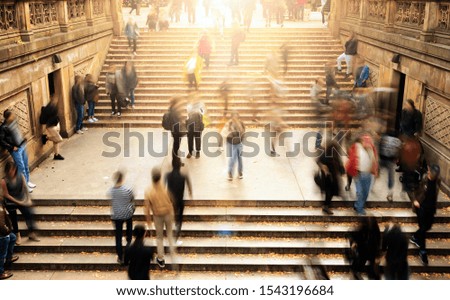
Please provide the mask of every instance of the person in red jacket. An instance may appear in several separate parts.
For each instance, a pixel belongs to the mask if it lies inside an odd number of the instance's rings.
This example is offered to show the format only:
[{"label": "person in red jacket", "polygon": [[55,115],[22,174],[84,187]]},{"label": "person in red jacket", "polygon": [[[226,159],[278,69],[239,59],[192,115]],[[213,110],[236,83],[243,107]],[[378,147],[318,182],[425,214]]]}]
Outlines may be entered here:
[{"label": "person in red jacket", "polygon": [[210,55],[212,51],[212,44],[211,39],[208,32],[205,29],[202,34],[198,42],[198,52],[199,56],[203,58],[205,61],[205,69],[209,68],[210,59]]},{"label": "person in red jacket", "polygon": [[378,155],[372,138],[370,134],[362,134],[350,148],[348,153],[349,159],[346,165],[346,171],[349,176],[355,177],[357,199],[355,203],[354,208],[359,215],[365,215],[364,207],[368,197],[374,176],[378,176]]}]

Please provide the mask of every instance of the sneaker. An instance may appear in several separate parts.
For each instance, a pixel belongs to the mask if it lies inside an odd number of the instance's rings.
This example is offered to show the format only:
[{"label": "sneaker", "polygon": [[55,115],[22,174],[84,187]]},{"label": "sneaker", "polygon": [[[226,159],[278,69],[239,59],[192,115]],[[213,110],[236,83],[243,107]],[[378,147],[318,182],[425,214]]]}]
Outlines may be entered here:
[{"label": "sneaker", "polygon": [[94,117],[91,119],[95,121],[93,122],[98,122],[99,120],[97,118]]},{"label": "sneaker", "polygon": [[164,268],[165,266],[165,260],[163,259],[156,258],[156,262],[160,268]]},{"label": "sneaker", "polygon": [[134,104],[131,106],[133,110],[134,108],[135,110],[135,105]]},{"label": "sneaker", "polygon": [[243,173],[239,173],[239,177],[237,178],[242,179],[243,179]]},{"label": "sneaker", "polygon": [[409,243],[411,243],[417,247],[421,247],[420,246],[418,243],[417,239],[413,236],[412,236],[409,241],[411,242]]},{"label": "sneaker", "polygon": [[33,183],[29,181],[27,184],[29,188],[36,188],[36,184]]},{"label": "sneaker", "polygon": [[428,259],[426,251],[419,251],[419,256],[421,261],[424,265],[428,265]]},{"label": "sneaker", "polygon": [[232,181],[233,179],[233,177],[231,173],[228,173],[228,181]]},{"label": "sneaker", "polygon": [[200,158],[200,151],[197,151],[195,158],[198,159]]},{"label": "sneaker", "polygon": [[393,202],[393,195],[392,194],[388,194],[387,197],[386,196],[388,202]]},{"label": "sneaker", "polygon": [[178,240],[176,243],[177,246],[180,246],[184,243],[182,241]]},{"label": "sneaker", "polygon": [[333,215],[334,214],[332,210],[327,207],[323,207],[322,210],[323,212],[329,215]]},{"label": "sneaker", "polygon": [[60,154],[58,154],[54,156],[54,160],[64,160],[64,156],[63,158]]},{"label": "sneaker", "polygon": [[10,268],[12,263],[16,262],[19,258],[19,256],[15,255],[13,256],[11,257],[13,258],[7,259],[6,259],[4,267],[9,269]]},{"label": "sneaker", "polygon": [[121,113],[119,111],[117,114],[118,117],[121,117]]},{"label": "sneaker", "polygon": [[188,159],[190,159],[192,157],[191,153],[188,153],[186,157]]},{"label": "sneaker", "polygon": [[111,116],[113,116],[117,113],[113,111],[111,114]]},{"label": "sneaker", "polygon": [[4,272],[1,274],[0,275],[0,280],[8,279],[9,278],[13,276],[13,275],[12,273]]},{"label": "sneaker", "polygon": [[85,133],[81,130],[77,130],[76,133],[79,134],[83,134]]},{"label": "sneaker", "polygon": [[341,68],[336,67],[336,71],[339,72],[343,71],[342,70]]},{"label": "sneaker", "polygon": [[88,131],[88,128],[86,127],[84,127],[80,130],[84,131]]},{"label": "sneaker", "polygon": [[270,156],[275,157],[279,157],[280,155],[274,151],[271,151],[271,152]]},{"label": "sneaker", "polygon": [[137,53],[135,52],[132,53],[134,54],[132,55],[137,56]]},{"label": "sneaker", "polygon": [[95,122],[93,118],[89,118],[88,121],[90,123],[94,123]]},{"label": "sneaker", "polygon": [[117,259],[117,263],[119,263],[121,265],[125,264],[124,263],[123,259],[122,259],[118,257]]}]

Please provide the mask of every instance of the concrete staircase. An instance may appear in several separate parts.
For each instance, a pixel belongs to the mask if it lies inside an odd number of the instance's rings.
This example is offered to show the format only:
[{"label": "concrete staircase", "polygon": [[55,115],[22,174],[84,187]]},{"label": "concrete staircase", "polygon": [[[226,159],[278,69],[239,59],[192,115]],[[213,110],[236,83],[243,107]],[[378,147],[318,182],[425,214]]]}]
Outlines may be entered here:
[{"label": "concrete staircase", "polygon": [[[219,274],[229,273],[242,274],[256,278],[277,278],[281,276],[297,278],[311,257],[316,257],[314,264],[323,264],[334,277],[347,278],[349,269],[343,255],[345,249],[348,245],[347,236],[357,219],[351,206],[352,201],[333,201],[335,208],[333,217],[321,213],[320,201],[277,201],[199,200],[187,200],[182,235],[182,245],[178,247],[178,255],[173,259],[168,255],[166,261],[165,278],[174,278],[175,274],[181,275],[183,279],[196,278],[208,279],[210,273]],[[113,227],[109,217],[110,209],[108,200],[39,200],[35,200],[40,242],[25,241],[16,249],[21,259],[13,265],[16,271],[22,270],[44,272],[54,272],[91,271],[103,273],[118,272],[123,276],[125,268],[116,264]],[[409,261],[414,278],[447,278],[450,273],[450,201],[440,201],[435,224],[429,235],[428,245],[430,262],[429,266],[423,266],[418,259],[418,249],[410,244]],[[392,202],[382,201],[368,201],[368,211],[376,216],[383,231],[385,221],[392,217],[402,223],[405,232],[412,233],[417,229],[416,220],[407,201]],[[142,200],[137,200],[138,207],[134,216],[135,223],[144,222],[142,210]],[[152,237],[147,241],[155,246],[155,233],[152,228]],[[154,264],[151,272],[161,273]],[[26,225],[20,224],[24,234]]]},{"label": "concrete staircase", "polygon": [[[290,90],[284,99],[276,101],[284,112],[284,119],[291,127],[318,127],[320,123],[316,116],[316,108],[310,99],[309,92],[314,79],[324,76],[324,64],[328,61],[334,61],[343,50],[339,41],[333,38],[327,29],[302,28],[304,29],[273,28],[269,29],[255,28],[250,31],[240,49],[240,65],[231,67],[227,66],[230,55],[230,32],[226,30],[224,40],[212,34],[215,44],[215,49],[212,54],[210,68],[202,71],[202,81],[200,85],[200,98],[206,105],[213,127],[220,120],[223,112],[223,102],[218,92],[219,84],[228,76],[232,85],[230,108],[238,110],[246,123],[258,126],[262,124],[252,122],[254,109],[260,118],[264,116],[268,109],[269,99],[269,82],[263,73],[266,56],[273,50],[277,51],[284,42],[289,41],[292,48],[288,73],[280,77]],[[138,42],[138,53],[135,62],[139,78],[139,84],[136,90],[136,106],[134,110],[129,109],[123,113],[121,118],[111,117],[111,108],[110,101],[104,90],[105,73],[109,66],[121,66],[131,57],[126,38],[120,37],[113,40],[102,72],[99,78],[101,96],[96,108],[96,116],[100,121],[94,124],[87,124],[91,127],[122,127],[124,123],[134,127],[160,127],[163,113],[167,110],[169,97],[187,94],[187,86],[182,79],[183,67],[201,33],[201,29],[186,28],[182,29],[172,29],[167,32],[143,32]],[[337,74],[337,80],[343,89],[349,89],[352,84],[350,79],[345,80],[342,74]],[[250,96],[254,99],[251,103]]]}]

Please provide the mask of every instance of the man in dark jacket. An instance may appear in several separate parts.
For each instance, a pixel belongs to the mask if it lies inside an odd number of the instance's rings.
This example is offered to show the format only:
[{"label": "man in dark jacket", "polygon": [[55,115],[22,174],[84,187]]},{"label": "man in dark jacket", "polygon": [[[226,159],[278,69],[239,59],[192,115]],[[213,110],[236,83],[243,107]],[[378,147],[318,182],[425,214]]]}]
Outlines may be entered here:
[{"label": "man in dark jacket", "polygon": [[72,101],[73,101],[76,108],[77,116],[76,126],[75,130],[77,134],[82,134],[88,129],[83,126],[83,121],[85,109],[85,102],[86,102],[84,94],[84,79],[80,75],[76,75],[75,78],[75,83],[71,91]]},{"label": "man in dark jacket", "polygon": [[385,279],[388,280],[407,280],[409,277],[408,263],[407,259],[408,253],[408,240],[406,236],[402,231],[400,225],[395,223],[391,221],[384,231],[382,241],[382,250],[385,254],[386,265],[384,269]]},{"label": "man in dark jacket", "polygon": [[19,172],[23,174],[25,178],[30,192],[37,186],[30,181],[30,173],[28,163],[28,157],[26,147],[26,140],[23,136],[17,120],[15,114],[10,110],[8,109],[4,111],[4,121],[0,128],[0,146],[8,151],[13,158]]},{"label": "man in dark jacket", "polygon": [[150,267],[150,263],[155,252],[154,247],[145,246],[144,241],[146,233],[145,227],[141,225],[136,225],[134,228],[133,233],[135,237],[135,240],[132,244],[126,251],[126,259],[125,264],[128,264],[128,276],[130,280],[150,280],[149,269]]},{"label": "man in dark jacket", "polygon": [[345,78],[346,78],[352,74],[352,62],[354,57],[357,53],[357,47],[358,41],[356,38],[354,33],[351,33],[349,37],[344,46],[344,53],[341,54],[337,59],[337,68],[339,72],[342,70],[341,63],[344,59],[346,62],[346,74]]},{"label": "man in dark jacket", "polygon": [[187,135],[188,139],[188,149],[189,152],[186,158],[190,158],[193,154],[194,150],[194,142],[195,140],[196,159],[200,158],[201,142],[201,137],[204,126],[202,118],[202,114],[197,110],[193,110],[188,114],[187,127],[188,131]]},{"label": "man in dark jacket", "polygon": [[422,130],[422,113],[415,108],[414,100],[408,99],[405,104],[401,115],[400,130],[400,134],[405,135],[408,137],[413,137],[419,135]]},{"label": "man in dark jacket", "polygon": [[49,104],[42,109],[40,120],[45,122],[46,130],[46,134],[42,136],[42,141],[45,146],[47,140],[52,141],[54,146],[54,160],[64,160],[60,153],[60,144],[63,140],[60,134],[60,130],[58,112],[57,102],[57,98],[53,98]]},{"label": "man in dark jacket", "polygon": [[188,175],[184,174],[180,171],[181,167],[181,161],[179,157],[173,157],[172,164],[173,169],[171,172],[166,174],[165,181],[172,198],[174,206],[175,218],[175,240],[178,240],[181,230],[183,218],[184,208],[184,194],[186,185],[187,185],[189,194],[192,199],[192,188],[190,179]]},{"label": "man in dark jacket", "polygon": [[428,265],[428,259],[426,249],[426,233],[432,226],[434,222],[434,216],[436,212],[437,199],[440,185],[440,180],[439,176],[440,172],[440,167],[437,165],[428,166],[427,176],[422,181],[416,198],[413,202],[414,208],[415,206],[418,221],[419,229],[415,232],[410,241],[419,248],[419,257],[424,265]]},{"label": "man in dark jacket", "polygon": [[186,120],[185,114],[186,106],[186,100],[180,97],[176,97],[171,99],[169,108],[171,133],[174,140],[172,153],[173,157],[178,156],[179,148],[180,148],[181,138],[186,135],[187,131],[186,124],[185,120]]},{"label": "man in dark jacket", "polygon": [[20,258],[17,256],[13,256],[14,247],[16,242],[16,237],[12,230],[12,225],[3,202],[0,205],[0,280],[10,278],[13,274],[5,271],[5,267],[9,267],[11,263],[18,260]]}]

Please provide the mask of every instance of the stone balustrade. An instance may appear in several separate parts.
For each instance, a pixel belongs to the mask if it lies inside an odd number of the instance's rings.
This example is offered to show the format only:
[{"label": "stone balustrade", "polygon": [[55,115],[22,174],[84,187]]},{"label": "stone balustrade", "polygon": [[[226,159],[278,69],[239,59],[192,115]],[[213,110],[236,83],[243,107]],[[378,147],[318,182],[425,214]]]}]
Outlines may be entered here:
[{"label": "stone balustrade", "polygon": [[110,0],[79,0],[21,1],[15,1],[8,0],[0,2],[0,46],[14,43],[29,42],[36,38],[50,35],[61,32],[65,32],[85,26],[92,26],[98,22],[105,20],[111,20]]},{"label": "stone balustrade", "polygon": [[369,26],[389,32],[399,33],[406,36],[414,37],[426,42],[430,41],[439,43],[450,44],[448,37],[450,30],[450,1],[440,1],[420,0],[422,1],[402,0],[337,0],[335,6],[336,19],[343,20],[355,21],[362,26]]}]

